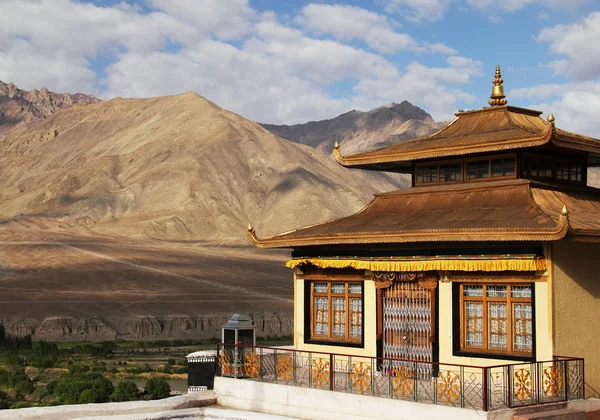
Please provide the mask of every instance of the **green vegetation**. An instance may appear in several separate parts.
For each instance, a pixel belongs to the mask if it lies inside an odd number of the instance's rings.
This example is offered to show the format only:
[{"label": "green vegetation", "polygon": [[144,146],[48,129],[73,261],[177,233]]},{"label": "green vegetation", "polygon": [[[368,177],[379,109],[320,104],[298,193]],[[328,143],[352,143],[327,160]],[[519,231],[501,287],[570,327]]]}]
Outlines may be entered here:
[{"label": "green vegetation", "polygon": [[[187,363],[185,357],[188,353],[199,350],[215,348],[216,338],[202,341],[194,340],[162,340],[147,342],[111,342],[91,343],[87,342],[65,343],[33,342],[30,336],[20,338],[8,336],[0,323],[0,409],[115,401],[129,401],[143,399],[155,399],[168,397],[171,393],[170,383],[183,392],[187,387]],[[291,337],[267,337],[258,339],[259,345],[289,345]]]},{"label": "green vegetation", "polygon": [[170,385],[168,383],[164,378],[150,378],[146,383],[145,389],[145,393],[150,400],[165,398],[169,396],[171,391]]},{"label": "green vegetation", "polygon": [[139,396],[139,390],[135,382],[131,381],[119,381],[115,387],[113,396],[115,401],[130,401],[137,400]]},{"label": "green vegetation", "polygon": [[48,383],[46,390],[49,394],[56,396],[56,400],[61,404],[70,404],[97,403],[110,401],[114,390],[112,383],[109,379],[105,378],[98,372],[90,372],[88,367],[83,367],[75,366],[68,373],[60,376],[59,378]]}]

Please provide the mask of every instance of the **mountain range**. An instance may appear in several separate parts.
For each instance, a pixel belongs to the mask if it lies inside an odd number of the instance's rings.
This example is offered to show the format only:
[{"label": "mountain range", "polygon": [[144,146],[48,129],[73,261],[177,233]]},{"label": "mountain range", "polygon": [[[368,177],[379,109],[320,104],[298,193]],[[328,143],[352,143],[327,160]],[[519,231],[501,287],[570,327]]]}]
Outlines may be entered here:
[{"label": "mountain range", "polygon": [[436,123],[429,114],[420,108],[405,101],[399,103],[393,103],[385,105],[367,112],[353,110],[329,120],[317,121],[293,125],[281,125],[261,124],[264,128],[281,137],[294,142],[307,145],[327,154],[331,153],[335,141],[344,145],[344,153],[352,153],[386,146],[393,143],[427,135],[443,127],[444,123]]},{"label": "mountain range", "polygon": [[[245,243],[245,228],[250,221],[261,234],[270,234],[352,213],[366,204],[374,193],[407,186],[407,178],[397,175],[344,169],[315,149],[325,147],[324,134],[320,142],[287,141],[255,123],[223,109],[194,93],[146,99],[114,99],[106,102],[86,95],[57,95],[42,89],[36,94],[18,90],[12,85],[2,84],[9,93],[3,102],[8,110],[16,110],[15,102],[22,105],[19,123],[14,112],[0,120],[4,140],[0,144],[1,181],[4,187],[0,195],[0,216],[10,225],[33,223],[83,231],[143,238],[199,240],[223,243]],[[405,102],[365,113],[354,111],[329,121],[320,133],[333,133],[333,126],[349,125],[353,128],[336,137],[344,140],[344,148],[362,147],[373,140],[364,140],[360,133],[374,140],[375,127],[382,127],[387,132],[402,135],[402,127],[419,127],[420,132],[432,130],[436,123],[423,111]],[[302,136],[301,127],[293,126],[292,131],[302,138],[318,139],[310,122]]]}]

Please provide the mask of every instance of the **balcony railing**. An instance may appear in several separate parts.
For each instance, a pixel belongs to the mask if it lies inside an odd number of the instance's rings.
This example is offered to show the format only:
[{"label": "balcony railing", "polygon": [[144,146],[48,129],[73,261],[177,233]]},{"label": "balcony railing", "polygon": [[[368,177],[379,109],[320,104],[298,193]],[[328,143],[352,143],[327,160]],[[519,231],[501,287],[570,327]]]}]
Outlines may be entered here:
[{"label": "balcony railing", "polygon": [[584,361],[580,358],[556,357],[550,361],[482,367],[463,365],[325,353],[282,348],[235,345],[219,343],[217,349],[217,375],[281,384],[437,404],[487,411],[564,401],[584,398]]}]

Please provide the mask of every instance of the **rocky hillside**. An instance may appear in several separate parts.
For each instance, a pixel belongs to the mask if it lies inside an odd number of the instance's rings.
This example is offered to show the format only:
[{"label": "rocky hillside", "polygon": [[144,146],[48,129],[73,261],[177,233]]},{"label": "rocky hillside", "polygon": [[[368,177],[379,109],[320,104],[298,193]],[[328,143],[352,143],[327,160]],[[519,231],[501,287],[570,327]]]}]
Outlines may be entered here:
[{"label": "rocky hillside", "polygon": [[96,103],[101,100],[93,96],[79,93],[73,95],[66,93],[60,94],[51,92],[44,88],[37,90],[27,91],[19,89],[12,83],[5,83],[0,80],[0,137],[18,125],[46,118],[50,116],[59,109],[63,108],[67,108],[75,104],[87,104]]},{"label": "rocky hillside", "polygon": [[444,123],[436,123],[428,113],[404,100],[401,104],[392,103],[367,112],[363,112],[354,110],[329,120],[317,121],[294,125],[280,125],[260,124],[266,129],[279,136],[292,141],[310,146],[326,154],[330,154],[336,141],[343,145],[344,153],[361,151],[385,146],[393,142],[411,139],[429,134],[442,127]]},{"label": "rocky hillside", "polygon": [[0,196],[0,217],[14,221],[23,217],[35,218],[41,223],[52,221],[73,229],[135,237],[200,240],[245,243],[245,228],[250,221],[261,235],[270,234],[355,212],[371,200],[373,192],[397,189],[404,181],[384,175],[345,169],[308,146],[295,144],[274,135],[257,124],[225,110],[194,93],[185,94],[147,99],[115,99],[88,105],[61,109],[49,118],[13,129],[0,144],[0,182],[3,186]]},{"label": "rocky hillside", "polygon": [[[96,317],[78,319],[71,317],[49,317],[40,321],[32,318],[22,318],[15,320],[0,319],[0,324],[4,325],[6,333],[13,336],[20,336],[31,335],[34,340],[59,341],[100,341],[120,339],[140,341],[165,339],[169,340],[180,339],[207,339],[220,337],[222,327],[230,317],[230,313],[194,316],[137,316],[123,321],[121,325],[114,328],[108,325]],[[293,336],[293,312],[276,313],[248,313],[257,329],[256,333],[258,337],[277,336]]]}]

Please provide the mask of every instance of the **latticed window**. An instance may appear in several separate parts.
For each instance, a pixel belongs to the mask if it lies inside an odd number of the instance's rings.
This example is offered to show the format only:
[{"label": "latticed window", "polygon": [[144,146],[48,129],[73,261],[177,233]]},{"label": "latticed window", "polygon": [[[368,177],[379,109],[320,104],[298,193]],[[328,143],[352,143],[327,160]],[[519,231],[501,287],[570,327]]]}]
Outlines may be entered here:
[{"label": "latticed window", "polygon": [[522,355],[531,355],[533,348],[533,320],[532,289],[531,285],[500,285],[460,284],[461,328],[461,350],[466,351]]},{"label": "latticed window", "polygon": [[311,338],[317,340],[357,342],[362,342],[363,302],[363,283],[347,282],[326,282],[314,281],[311,286]]}]

